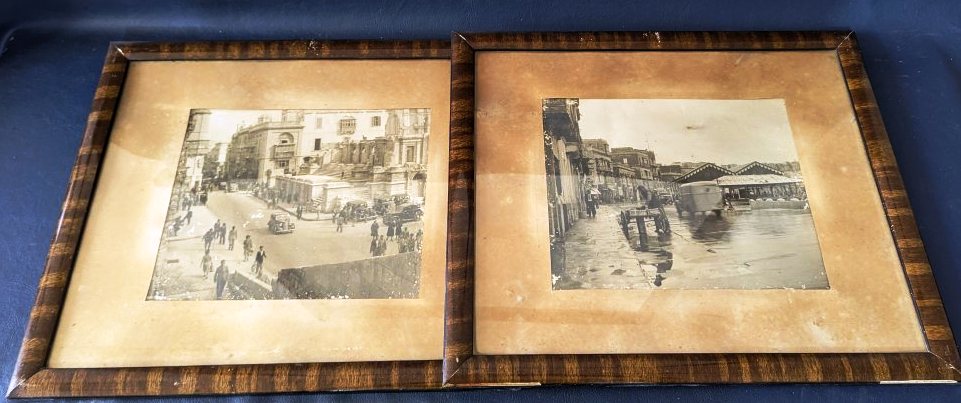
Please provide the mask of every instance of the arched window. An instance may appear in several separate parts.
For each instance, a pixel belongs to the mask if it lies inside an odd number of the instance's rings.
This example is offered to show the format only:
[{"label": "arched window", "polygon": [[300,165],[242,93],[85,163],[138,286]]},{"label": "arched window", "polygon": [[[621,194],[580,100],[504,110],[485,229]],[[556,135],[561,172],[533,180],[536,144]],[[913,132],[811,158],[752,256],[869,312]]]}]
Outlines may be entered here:
[{"label": "arched window", "polygon": [[294,137],[289,133],[284,132],[286,133],[281,133],[278,138],[279,140],[279,144],[292,144],[294,140]]}]

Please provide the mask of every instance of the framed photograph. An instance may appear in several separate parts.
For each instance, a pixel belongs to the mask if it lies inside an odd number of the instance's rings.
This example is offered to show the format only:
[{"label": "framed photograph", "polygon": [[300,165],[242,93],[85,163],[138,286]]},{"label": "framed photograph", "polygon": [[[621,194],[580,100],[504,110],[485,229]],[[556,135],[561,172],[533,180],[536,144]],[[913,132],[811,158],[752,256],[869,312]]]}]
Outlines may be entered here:
[{"label": "framed photograph", "polygon": [[9,393],[10,397],[40,397],[251,393],[333,390],[439,388],[443,355],[450,79],[448,41],[271,41],[265,42],[111,43],[95,99]]},{"label": "framed photograph", "polygon": [[452,47],[452,92],[450,233],[444,380],[458,386],[606,383],[949,382],[960,380],[958,355],[853,32],[596,32],[570,33],[453,34]]}]

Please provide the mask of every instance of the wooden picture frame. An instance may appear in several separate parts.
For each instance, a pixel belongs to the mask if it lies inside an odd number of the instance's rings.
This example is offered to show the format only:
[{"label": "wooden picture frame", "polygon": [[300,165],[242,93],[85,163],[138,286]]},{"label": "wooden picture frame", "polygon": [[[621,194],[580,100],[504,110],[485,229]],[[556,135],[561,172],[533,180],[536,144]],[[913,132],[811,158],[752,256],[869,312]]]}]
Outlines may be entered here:
[{"label": "wooden picture frame", "polygon": [[[449,241],[445,355],[443,369],[445,384],[461,387],[496,386],[528,386],[552,384],[707,383],[854,382],[955,382],[961,379],[956,347],[880,115],[853,32],[587,32],[579,33],[504,33],[452,34],[452,102]],[[689,51],[754,51],[823,50],[836,52],[884,210],[908,286],[923,329],[926,352],[911,353],[773,353],[479,355],[475,351],[474,191],[475,103],[475,52]]]},{"label": "wooden picture frame", "polygon": [[372,60],[449,59],[448,41],[299,41],[280,41],[156,43],[122,42],[110,44],[79,152],[71,173],[69,187],[43,273],[13,378],[6,396],[13,398],[102,396],[132,396],[296,392],[331,390],[417,389],[438,388],[441,384],[441,360],[394,361],[150,367],[98,368],[49,368],[47,364],[78,249],[130,63],[140,61],[281,60]]}]

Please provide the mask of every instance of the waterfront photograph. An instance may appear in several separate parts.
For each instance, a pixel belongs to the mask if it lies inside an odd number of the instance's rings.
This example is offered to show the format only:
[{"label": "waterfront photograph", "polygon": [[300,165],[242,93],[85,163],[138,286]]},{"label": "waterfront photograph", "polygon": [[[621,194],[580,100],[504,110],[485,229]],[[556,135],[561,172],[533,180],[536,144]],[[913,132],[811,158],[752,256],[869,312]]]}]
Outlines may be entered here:
[{"label": "waterfront photograph", "polygon": [[547,190],[552,290],[605,289],[830,289],[784,100],[780,99],[732,100],[682,99],[597,99],[551,98],[543,100],[543,128]]},{"label": "waterfront photograph", "polygon": [[364,299],[417,298],[419,293],[430,112],[423,108],[354,110],[239,110],[191,109],[147,300],[288,299]]}]

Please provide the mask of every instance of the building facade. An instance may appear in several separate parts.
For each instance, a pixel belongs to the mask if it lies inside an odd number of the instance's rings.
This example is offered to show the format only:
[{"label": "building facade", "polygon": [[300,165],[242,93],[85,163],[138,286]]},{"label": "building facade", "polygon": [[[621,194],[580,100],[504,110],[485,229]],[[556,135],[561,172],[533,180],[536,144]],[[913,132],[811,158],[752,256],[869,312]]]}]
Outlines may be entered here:
[{"label": "building facade", "polygon": [[582,142],[578,123],[580,116],[578,99],[545,99],[543,106],[543,122],[545,142],[545,160],[547,177],[549,221],[549,228],[552,240],[552,253],[563,240],[568,230],[584,215],[586,210],[585,190],[585,164],[582,154]]},{"label": "building facade", "polygon": [[430,119],[430,109],[391,109],[387,110],[331,110],[319,111],[285,110],[278,119],[264,115],[256,123],[238,128],[229,145],[224,169],[230,181],[247,182],[276,189],[282,200],[289,203],[309,204],[325,211],[350,200],[367,200],[406,193],[415,201],[422,202],[425,191]]},{"label": "building facade", "polygon": [[203,184],[203,174],[206,155],[208,154],[212,146],[210,138],[209,127],[209,123],[211,112],[205,109],[192,110],[188,122],[187,133],[183,150],[182,160],[182,167],[184,171],[183,181],[178,182],[188,189],[199,189]]},{"label": "building facade", "polygon": [[605,139],[583,139],[582,153],[587,167],[587,186],[600,192],[602,200],[607,203],[612,203],[615,199],[616,184],[614,180],[614,172],[609,145]]}]

